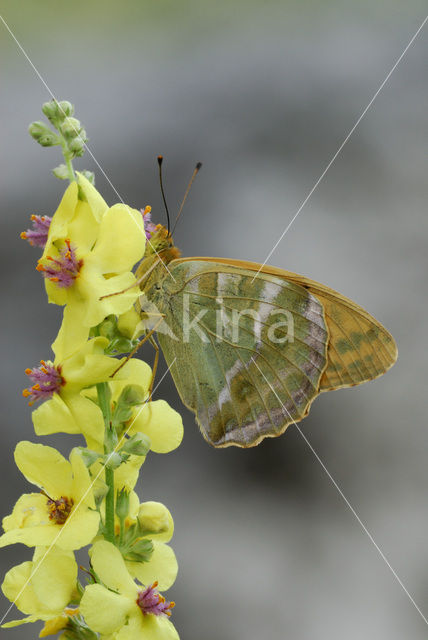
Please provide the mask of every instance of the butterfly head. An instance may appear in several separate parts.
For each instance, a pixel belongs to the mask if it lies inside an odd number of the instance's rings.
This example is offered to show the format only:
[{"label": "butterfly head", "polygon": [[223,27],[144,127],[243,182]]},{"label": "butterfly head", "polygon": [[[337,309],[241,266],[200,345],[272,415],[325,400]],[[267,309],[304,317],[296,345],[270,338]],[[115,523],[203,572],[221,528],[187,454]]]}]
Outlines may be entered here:
[{"label": "butterfly head", "polygon": [[151,207],[147,207],[143,210],[142,210],[146,235],[146,245],[144,258],[148,258],[156,255],[164,262],[168,263],[182,255],[180,251],[174,244],[172,236],[166,227],[160,224],[154,224],[151,220]]}]

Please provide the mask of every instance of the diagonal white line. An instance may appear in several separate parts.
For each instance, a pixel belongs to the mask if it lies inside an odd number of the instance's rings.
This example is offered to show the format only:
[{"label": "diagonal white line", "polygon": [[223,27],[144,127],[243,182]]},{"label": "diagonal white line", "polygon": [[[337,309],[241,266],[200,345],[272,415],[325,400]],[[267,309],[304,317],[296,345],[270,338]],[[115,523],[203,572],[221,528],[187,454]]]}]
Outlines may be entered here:
[{"label": "diagonal white line", "polygon": [[271,250],[253,278],[252,282],[257,276],[265,265],[280,243],[296,219],[319,185],[347,143],[358,126],[397,67],[400,63],[428,20],[428,15],[427,15],[387,75],[345,138],[306,197],[303,201],[283,232]]},{"label": "diagonal white line", "polygon": [[[93,486],[104,470],[110,459],[113,455],[120,447],[133,424],[136,420],[149,401],[149,397],[138,411],[128,427],[118,442],[114,449],[109,455],[88,488],[75,507],[42,557],[36,566],[3,616],[0,620],[0,625],[1,625],[19,598],[42,564],[47,556],[62,534],[65,528],[91,490]],[[176,361],[176,357],[174,359],[153,390],[152,394],[156,391]]]},{"label": "diagonal white line", "polygon": [[387,566],[409,599],[420,615],[428,627],[428,621],[423,613],[411,595],[394,569],[368,529],[359,516],[318,454],[298,425],[293,419],[289,412],[264,374],[256,362],[253,356],[249,362],[253,362],[268,385],[276,397],[279,403],[286,413],[291,422],[296,428],[310,449],[351,512],[354,516],[361,527],[372,543]]},{"label": "diagonal white line", "polygon": [[[52,98],[58,102],[56,97],[41,74],[36,67],[21,44],[18,40],[1,14],[0,15],[0,19],[22,53]],[[84,143],[85,148],[117,196],[123,205],[128,207],[104,170],[87,144],[88,143]],[[154,253],[160,258],[161,263],[175,282],[176,280],[166,264],[163,262],[149,238],[147,240]],[[74,129],[76,134],[78,134],[78,130]]]}]

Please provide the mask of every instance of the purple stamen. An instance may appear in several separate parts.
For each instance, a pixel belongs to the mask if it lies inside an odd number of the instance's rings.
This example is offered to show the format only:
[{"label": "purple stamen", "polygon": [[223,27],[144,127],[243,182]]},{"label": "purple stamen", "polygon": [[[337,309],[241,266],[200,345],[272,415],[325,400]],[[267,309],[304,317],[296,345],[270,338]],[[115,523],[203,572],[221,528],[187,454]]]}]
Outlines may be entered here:
[{"label": "purple stamen", "polygon": [[36,368],[28,369],[25,372],[34,384],[30,387],[23,390],[23,396],[29,399],[30,406],[39,400],[48,400],[54,393],[58,393],[60,389],[65,383],[65,381],[61,375],[61,368],[56,366],[49,362],[41,361],[41,366]]},{"label": "purple stamen", "polygon": [[147,205],[144,209],[140,209],[143,216],[144,226],[145,231],[147,240],[150,240],[155,231],[156,231],[157,227],[151,220],[151,207]]},{"label": "purple stamen", "polygon": [[71,287],[78,276],[81,268],[83,264],[83,260],[77,260],[75,249],[71,247],[70,240],[66,239],[65,242],[66,246],[60,251],[60,255],[56,260],[48,255],[46,259],[51,263],[47,264],[38,263],[37,270],[42,272],[43,277],[47,278],[62,288],[67,288]]},{"label": "purple stamen", "polygon": [[160,616],[171,616],[171,611],[175,604],[176,603],[166,601],[164,597],[155,590],[158,585],[158,582],[154,582],[153,584],[142,591],[139,592],[137,598],[137,604],[140,608],[143,614],[146,615],[150,614]]},{"label": "purple stamen", "polygon": [[50,225],[52,220],[52,218],[48,216],[44,216],[32,215],[31,220],[33,224],[33,229],[28,229],[20,234],[20,237],[28,241],[30,245],[44,248],[46,244]]}]

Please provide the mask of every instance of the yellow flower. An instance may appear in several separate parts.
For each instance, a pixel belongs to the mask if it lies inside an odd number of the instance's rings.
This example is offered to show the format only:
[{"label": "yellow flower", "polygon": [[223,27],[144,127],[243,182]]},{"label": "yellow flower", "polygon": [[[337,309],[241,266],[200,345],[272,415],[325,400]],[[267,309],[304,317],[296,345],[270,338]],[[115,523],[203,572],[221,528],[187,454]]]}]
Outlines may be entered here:
[{"label": "yellow flower", "polygon": [[67,341],[69,325],[66,315],[56,341],[52,345],[55,355],[54,362],[42,361],[41,366],[25,371],[34,384],[23,392],[24,396],[29,398],[31,405],[38,400],[46,401],[32,413],[32,418],[36,434],[45,435],[60,432],[72,434],[83,433],[90,448],[97,442],[101,447],[104,437],[104,423],[102,413],[98,406],[82,393],[82,389],[108,380],[121,362],[103,354],[108,342],[107,338],[99,337],[83,342],[79,339],[80,345],[75,352],[71,350],[77,343],[72,339]]},{"label": "yellow flower", "polygon": [[140,294],[138,287],[108,298],[102,297],[127,289],[137,282],[131,270],[144,254],[145,242],[144,222],[141,213],[124,204],[118,204],[108,208],[97,192],[83,176],[79,176],[79,184],[88,202],[79,201],[78,185],[74,182],[67,189],[50,225],[47,244],[37,267],[44,276],[49,302],[69,306],[74,322],[85,327],[97,326],[109,314],[121,314],[129,310]]},{"label": "yellow flower", "polygon": [[21,610],[27,617],[23,619],[7,622],[1,626],[10,627],[39,620],[48,621],[62,614],[64,609],[69,603],[75,594],[78,569],[72,552],[53,547],[49,550],[45,547],[37,547],[34,553],[32,561],[24,562],[8,571],[2,585],[2,590],[5,596]]},{"label": "yellow flower", "polygon": [[42,492],[21,495],[11,514],[3,519],[4,534],[0,538],[0,548],[16,542],[31,546],[49,546],[53,544],[65,550],[75,550],[89,544],[97,534],[99,525],[99,512],[95,510],[95,503],[88,471],[77,449],[72,450],[69,463],[55,448],[24,441],[18,444],[15,451],[16,464],[27,480],[40,488]]},{"label": "yellow flower", "polygon": [[80,610],[90,628],[104,635],[113,635],[115,640],[178,640],[178,635],[169,618],[174,603],[168,603],[156,590],[156,583],[143,588],[133,581],[128,572],[120,551],[110,543],[103,540],[95,544],[92,550],[91,561],[94,570],[103,584],[87,585],[80,604]]}]

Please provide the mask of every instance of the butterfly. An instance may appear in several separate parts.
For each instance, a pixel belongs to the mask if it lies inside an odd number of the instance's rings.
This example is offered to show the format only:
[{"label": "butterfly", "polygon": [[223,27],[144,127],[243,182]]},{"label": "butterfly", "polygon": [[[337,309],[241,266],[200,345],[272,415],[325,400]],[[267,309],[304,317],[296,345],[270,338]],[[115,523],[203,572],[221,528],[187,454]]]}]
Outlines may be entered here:
[{"label": "butterfly", "polygon": [[205,440],[215,447],[236,446],[246,448],[258,445],[264,438],[280,436],[289,425],[302,420],[308,413],[314,399],[322,392],[353,386],[379,377],[393,365],[397,357],[396,343],[387,330],[360,306],[326,286],[300,275],[277,268],[233,259],[202,257],[182,258],[167,229],[159,224],[154,230],[136,274],[142,294],[136,307],[146,322],[153,315],[151,334],[154,330],[182,402],[193,412]]}]

